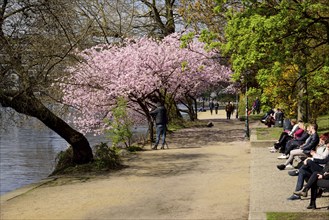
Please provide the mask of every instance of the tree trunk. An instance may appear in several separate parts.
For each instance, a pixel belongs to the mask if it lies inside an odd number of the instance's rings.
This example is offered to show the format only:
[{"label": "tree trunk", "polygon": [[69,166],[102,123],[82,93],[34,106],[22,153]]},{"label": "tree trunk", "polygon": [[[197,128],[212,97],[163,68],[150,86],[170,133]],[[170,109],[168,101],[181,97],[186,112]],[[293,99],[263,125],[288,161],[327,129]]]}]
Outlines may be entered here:
[{"label": "tree trunk", "polygon": [[197,99],[195,98],[193,98],[194,104],[195,113],[195,117],[196,121],[198,118],[198,114],[197,113],[198,111],[197,106],[198,108],[197,103]]},{"label": "tree trunk", "polygon": [[299,66],[300,70],[300,76],[299,74],[300,79],[298,87],[298,96],[297,94],[298,100],[297,108],[298,116],[298,120],[303,120],[304,122],[308,122],[309,118],[308,106],[307,87],[306,71],[306,67],[305,65],[301,65]]},{"label": "tree trunk", "polygon": [[73,162],[79,164],[83,164],[92,161],[93,157],[92,151],[90,147],[89,143],[85,136],[72,128],[64,121],[53,113],[47,108],[43,104],[43,103],[34,96],[32,92],[26,92],[26,91],[17,95],[13,98],[9,98],[5,96],[0,94],[0,102],[3,107],[11,107],[16,111],[23,114],[34,117],[38,119],[64,139],[72,146],[73,150]]}]

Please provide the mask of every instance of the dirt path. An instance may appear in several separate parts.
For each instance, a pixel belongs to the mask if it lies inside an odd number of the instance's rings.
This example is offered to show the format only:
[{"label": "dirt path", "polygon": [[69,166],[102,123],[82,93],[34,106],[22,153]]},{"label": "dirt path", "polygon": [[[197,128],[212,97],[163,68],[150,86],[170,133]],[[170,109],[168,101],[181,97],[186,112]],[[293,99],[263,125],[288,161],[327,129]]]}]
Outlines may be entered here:
[{"label": "dirt path", "polygon": [[211,128],[201,128],[185,129],[170,135],[168,139],[169,149],[153,151],[149,150],[135,155],[125,162],[129,167],[123,170],[102,177],[92,178],[72,178],[67,180],[67,184],[60,185],[56,184],[66,180],[64,178],[36,188],[18,196],[10,199],[10,194],[1,197],[1,219],[244,219],[248,219],[250,178],[249,170],[250,162],[250,147],[249,142],[243,142],[243,123],[236,120],[220,120],[214,122],[215,126]]}]

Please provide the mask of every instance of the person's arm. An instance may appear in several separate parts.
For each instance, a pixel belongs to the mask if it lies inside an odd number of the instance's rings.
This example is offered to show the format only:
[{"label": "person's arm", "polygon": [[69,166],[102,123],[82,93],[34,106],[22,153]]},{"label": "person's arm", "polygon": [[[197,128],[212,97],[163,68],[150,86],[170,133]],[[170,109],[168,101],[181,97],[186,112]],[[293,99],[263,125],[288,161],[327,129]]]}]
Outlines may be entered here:
[{"label": "person's arm", "polygon": [[317,163],[320,164],[325,164],[329,162],[329,156],[327,156],[327,157],[323,159],[312,158],[310,159]]},{"label": "person's arm", "polygon": [[289,133],[289,136],[293,136],[293,135],[299,128],[298,124],[295,124],[292,129]]},{"label": "person's arm", "polygon": [[305,153],[309,153],[309,151],[315,149],[319,142],[319,138],[317,134],[315,133],[316,134],[312,134],[311,137],[310,141],[307,142],[303,147],[304,154]]}]

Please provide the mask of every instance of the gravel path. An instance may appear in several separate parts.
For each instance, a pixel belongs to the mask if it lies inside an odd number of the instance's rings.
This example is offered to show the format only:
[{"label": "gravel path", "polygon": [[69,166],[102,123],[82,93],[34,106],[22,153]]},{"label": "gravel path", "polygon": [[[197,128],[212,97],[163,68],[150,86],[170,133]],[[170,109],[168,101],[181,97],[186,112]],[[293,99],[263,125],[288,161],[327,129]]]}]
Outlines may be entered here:
[{"label": "gravel path", "polygon": [[5,195],[1,197],[1,219],[244,219],[248,219],[250,178],[249,174],[250,156],[250,143],[243,141],[243,123],[236,120],[227,121],[218,118],[213,128],[195,128],[185,129],[170,135],[168,139],[169,149],[153,151],[149,150],[139,153],[124,162],[128,168],[98,178],[60,178],[54,181],[50,181],[38,187],[21,189]]}]

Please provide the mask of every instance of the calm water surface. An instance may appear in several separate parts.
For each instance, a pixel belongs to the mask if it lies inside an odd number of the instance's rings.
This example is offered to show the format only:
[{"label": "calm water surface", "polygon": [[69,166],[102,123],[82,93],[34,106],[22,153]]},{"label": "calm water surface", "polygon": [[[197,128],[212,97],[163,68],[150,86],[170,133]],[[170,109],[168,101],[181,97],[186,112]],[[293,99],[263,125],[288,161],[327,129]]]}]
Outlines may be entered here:
[{"label": "calm water surface", "polygon": [[[31,120],[30,122],[22,127],[10,126],[6,126],[6,130],[0,129],[0,195],[6,193],[29,184],[37,182],[47,177],[54,170],[56,155],[61,151],[67,149],[67,142],[51,130],[36,120]],[[87,138],[92,146],[98,143],[108,141],[102,136],[87,135]],[[145,129],[143,130],[138,129],[139,132],[145,132]]]}]

